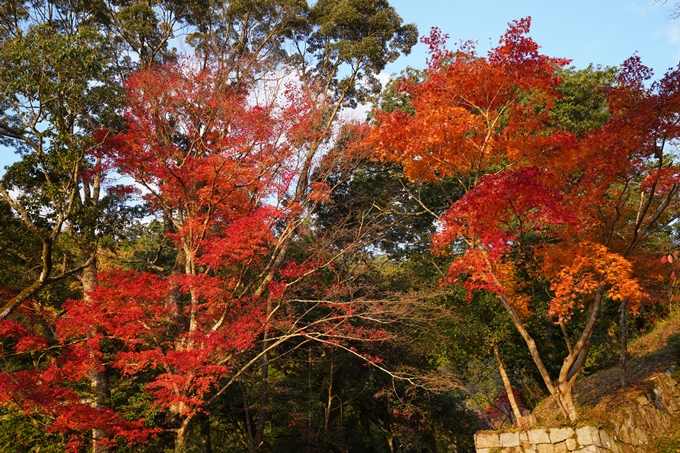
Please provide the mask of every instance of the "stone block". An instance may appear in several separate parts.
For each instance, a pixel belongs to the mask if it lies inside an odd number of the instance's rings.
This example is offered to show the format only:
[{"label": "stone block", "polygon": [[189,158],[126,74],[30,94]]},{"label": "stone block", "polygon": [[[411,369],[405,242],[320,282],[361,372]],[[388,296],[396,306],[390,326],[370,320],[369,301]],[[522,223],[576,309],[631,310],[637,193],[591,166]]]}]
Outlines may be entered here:
[{"label": "stone block", "polygon": [[578,444],[576,440],[572,438],[570,438],[565,441],[567,448],[569,451],[573,451],[577,449],[578,448]]},{"label": "stone block", "polygon": [[500,433],[500,446],[503,448],[520,446],[520,438],[518,432],[511,432],[507,433]]},{"label": "stone block", "polygon": [[483,448],[481,449],[477,448],[476,451],[476,453],[491,453],[495,450],[488,448]]},{"label": "stone block", "polygon": [[529,442],[535,445],[542,444],[546,444],[551,443],[550,438],[548,432],[544,429],[534,429],[527,432]]},{"label": "stone block", "polygon": [[551,428],[549,432],[550,440],[554,444],[565,441],[565,440],[574,436],[574,432],[572,428]]},{"label": "stone block", "polygon": [[521,432],[519,433],[520,439],[520,441],[528,441],[528,434],[525,432]]},{"label": "stone block", "polygon": [[584,426],[576,429],[577,440],[579,444],[584,447],[590,445],[602,446],[598,428],[591,426]]},{"label": "stone block", "polygon": [[568,452],[568,448],[566,442],[560,442],[556,444],[554,444],[554,452],[557,453],[566,453]]},{"label": "stone block", "polygon": [[537,453],[555,453],[553,444],[540,444],[538,445],[537,446]]},{"label": "stone block", "polygon": [[500,446],[499,436],[497,433],[485,432],[480,432],[474,435],[475,445],[478,449],[490,448],[499,448]]}]

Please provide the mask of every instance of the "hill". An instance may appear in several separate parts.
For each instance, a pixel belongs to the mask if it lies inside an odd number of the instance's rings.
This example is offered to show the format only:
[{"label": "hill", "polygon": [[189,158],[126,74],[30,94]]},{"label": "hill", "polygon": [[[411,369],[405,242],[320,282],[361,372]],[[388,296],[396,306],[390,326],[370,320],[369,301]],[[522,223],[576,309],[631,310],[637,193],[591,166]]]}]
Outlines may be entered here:
[{"label": "hill", "polygon": [[[616,367],[598,372],[577,382],[575,389],[575,393],[580,419],[577,426],[589,425],[615,432],[621,438],[623,425],[632,424],[646,433],[649,443],[642,451],[675,452],[680,450],[680,409],[679,405],[680,389],[677,385],[680,380],[680,312],[676,311],[667,319],[659,323],[652,331],[633,342],[629,349],[630,356],[628,369],[630,385],[622,388],[620,370]],[[565,425],[564,420],[555,401],[551,398],[547,398],[535,408],[534,413],[539,427],[555,427]]]}]

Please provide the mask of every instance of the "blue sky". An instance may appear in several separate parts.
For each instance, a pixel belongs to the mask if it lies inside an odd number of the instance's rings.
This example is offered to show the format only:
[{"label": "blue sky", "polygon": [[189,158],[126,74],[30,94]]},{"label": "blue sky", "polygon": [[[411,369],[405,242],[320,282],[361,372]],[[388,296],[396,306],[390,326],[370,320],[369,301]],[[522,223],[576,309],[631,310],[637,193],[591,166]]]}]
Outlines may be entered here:
[{"label": "blue sky", "polygon": [[[656,4],[653,0],[573,0],[569,1],[537,0],[390,0],[406,23],[416,23],[421,35],[428,34],[431,26],[437,26],[450,35],[451,48],[457,40],[474,40],[478,42],[478,52],[483,54],[498,42],[498,38],[503,34],[509,21],[531,16],[532,26],[531,35],[546,55],[573,59],[574,67],[583,68],[590,63],[612,66],[617,66],[637,51],[644,64],[654,69],[656,77],[660,77],[668,68],[676,66],[680,60],[680,19],[673,20],[669,18],[676,0],[669,0],[667,5]],[[386,69],[387,74],[396,74],[407,66],[421,68],[425,66],[426,47],[419,43],[409,56],[401,58]],[[4,173],[4,166],[15,160],[16,156],[6,148],[0,147],[0,174]]]},{"label": "blue sky", "polygon": [[[394,6],[406,23],[416,23],[421,35],[428,34],[430,27],[437,26],[450,36],[450,43],[462,40],[473,40],[478,42],[478,50],[481,54],[498,43],[498,39],[506,30],[508,22],[528,16],[532,18],[531,35],[546,55],[573,59],[572,64],[578,68],[584,68],[590,63],[613,66],[617,66],[637,51],[644,64],[653,68],[657,76],[661,76],[668,68],[677,66],[680,59],[680,19],[674,20],[669,18],[676,0],[671,0],[665,5],[655,4],[653,0],[574,0],[568,1],[534,0],[391,0]],[[397,73],[407,65],[420,68],[425,65],[426,47],[420,43],[409,56],[401,59],[387,68],[388,73]]]}]

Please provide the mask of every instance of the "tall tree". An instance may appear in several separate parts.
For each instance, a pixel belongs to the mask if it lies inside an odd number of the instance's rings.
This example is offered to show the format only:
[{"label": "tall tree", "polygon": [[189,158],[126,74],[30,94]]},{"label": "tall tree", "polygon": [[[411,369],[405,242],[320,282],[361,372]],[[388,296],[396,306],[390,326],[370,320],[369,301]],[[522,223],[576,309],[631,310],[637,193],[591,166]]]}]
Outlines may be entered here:
[{"label": "tall tree", "polygon": [[[375,74],[415,43],[416,27],[404,24],[388,2],[321,2],[311,8],[301,1],[231,2],[10,2],[2,7],[3,114],[0,130],[5,144],[22,153],[23,160],[11,168],[3,179],[2,201],[43,247],[40,272],[23,288],[18,281],[0,316],[5,319],[32,298],[40,298],[49,284],[79,274],[83,299],[63,305],[63,298],[55,303],[64,319],[49,326],[61,349],[48,357],[60,366],[77,356],[88,367],[95,407],[107,415],[109,367],[119,374],[124,368],[104,359],[111,352],[110,343],[125,337],[106,322],[86,327],[83,320],[110,307],[112,274],[99,275],[99,240],[123,219],[116,203],[128,193],[111,187],[105,176],[110,164],[102,160],[104,148],[114,149],[110,138],[123,129],[127,145],[116,144],[118,151],[129,150],[136,123],[121,121],[122,81],[138,68],[147,68],[177,58],[167,47],[171,38],[185,34],[199,57],[194,63],[205,70],[201,79],[196,71],[193,89],[183,85],[204,111],[188,109],[193,100],[173,100],[155,112],[159,136],[145,138],[160,151],[188,151],[186,167],[180,155],[168,154],[178,168],[202,168],[196,174],[162,173],[163,160],[145,176],[134,172],[131,158],[123,165],[122,153],[110,161],[159,193],[150,207],[164,214],[166,230],[176,245],[174,272],[161,274],[171,282],[169,294],[156,293],[173,310],[172,349],[182,349],[180,337],[200,330],[205,288],[231,288],[246,306],[272,300],[289,285],[338,258],[334,255],[310,257],[295,266],[286,266],[288,252],[300,229],[311,220],[314,209],[332,189],[325,181],[336,166],[352,163],[351,146],[328,152],[336,138],[339,110],[376,91]],[[250,252],[264,258],[225,265],[223,252],[208,246],[207,239],[226,235],[232,239],[246,231],[243,244],[260,244]],[[168,67],[131,79],[127,88],[143,97],[155,88],[148,78],[168,76],[157,88],[168,88],[183,77],[178,69],[172,77]],[[181,401],[169,405],[179,421],[177,443],[181,449],[186,428],[200,403]],[[99,424],[93,433],[94,451],[103,451],[120,436],[115,424]],[[227,129],[214,133],[239,152],[217,164],[214,140],[201,134],[220,124]],[[267,383],[268,352],[279,343],[260,328],[252,331],[264,336],[261,353],[262,383]],[[128,118],[154,122],[133,100],[128,107]],[[264,384],[256,435],[262,435],[266,413],[266,388]],[[282,305],[265,302],[264,312],[273,326]],[[295,67],[302,71],[301,83],[284,86],[283,75],[293,73]],[[225,198],[218,201],[205,194],[211,171],[215,190]],[[205,391],[193,388],[186,393],[171,391],[181,399]],[[175,192],[171,182],[187,183],[178,199]],[[228,309],[212,325],[228,325]],[[238,110],[253,123],[245,124],[232,115]],[[164,111],[179,120],[162,125]],[[289,156],[277,162],[270,154],[277,150]],[[85,377],[80,366],[71,377],[75,380]],[[224,284],[225,275],[236,276],[237,283]],[[86,344],[86,354],[68,341]],[[250,99],[255,91],[273,98]],[[201,342],[189,338],[187,351]],[[213,104],[221,119],[208,114]],[[340,29],[334,26],[340,19],[349,21]],[[228,216],[225,202],[235,209]],[[69,253],[56,252],[57,243]],[[137,130],[137,139],[143,141],[143,131]],[[338,83],[338,74],[350,74]],[[103,419],[93,416],[93,426]],[[274,105],[274,99],[290,105]],[[236,110],[229,113],[225,102]]]},{"label": "tall tree", "polygon": [[[528,38],[529,19],[510,23],[510,29],[486,58],[478,57],[469,43],[452,53],[443,47],[446,38],[436,30],[425,40],[432,48],[426,80],[420,84],[404,82],[403,88],[410,96],[415,114],[376,112],[376,126],[368,141],[382,159],[398,162],[412,179],[429,181],[452,175],[468,193],[441,217],[435,245],[462,255],[450,266],[448,283],[462,278],[469,289],[494,292],[525,341],[547,387],[569,419],[577,418],[572,396],[574,382],[585,362],[603,299],[626,300],[634,307],[644,299],[643,281],[635,277],[634,269],[650,259],[640,244],[673,219],[677,165],[666,150],[675,133],[675,71],[648,89],[642,84],[649,72],[634,59],[628,61],[607,97],[609,119],[604,125],[588,124],[569,125],[554,114],[561,82],[555,69],[568,61],[541,56],[535,42]],[[573,342],[565,336],[567,350],[558,377],[554,380],[523,320],[532,300],[526,289],[526,269],[533,277],[547,280],[551,286],[548,316],[559,322],[568,322],[575,313],[583,313],[581,332]],[[568,125],[573,134],[559,127]]]},{"label": "tall tree", "polygon": [[[56,282],[76,275],[80,277],[82,291],[86,294],[96,288],[98,240],[125,222],[116,212],[120,192],[106,190],[105,169],[92,151],[97,145],[92,133],[102,126],[115,129],[120,120],[116,112],[123,99],[120,80],[136,68],[165,58],[164,49],[174,26],[158,20],[157,14],[173,19],[174,15],[159,7],[154,8],[146,2],[68,2],[58,1],[32,2],[13,0],[5,3],[0,11],[0,53],[4,64],[0,79],[2,87],[0,134],[2,144],[22,155],[22,160],[11,167],[3,179],[0,202],[8,205],[22,220],[27,233],[42,242],[41,262],[29,272],[35,274],[34,280],[19,288],[3,302],[0,319],[5,319],[25,301],[38,298],[42,289]],[[94,366],[91,375],[96,407],[105,404],[108,386],[102,366]],[[106,451],[106,447],[96,439],[104,434],[94,431],[95,452]]]}]

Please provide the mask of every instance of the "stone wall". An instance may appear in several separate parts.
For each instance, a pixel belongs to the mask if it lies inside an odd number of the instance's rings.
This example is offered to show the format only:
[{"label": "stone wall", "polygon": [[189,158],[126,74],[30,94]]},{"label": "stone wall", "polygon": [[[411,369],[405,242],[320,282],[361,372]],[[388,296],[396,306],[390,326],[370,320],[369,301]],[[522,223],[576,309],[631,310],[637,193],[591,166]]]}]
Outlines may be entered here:
[{"label": "stone wall", "polygon": [[622,453],[626,451],[614,442],[606,431],[590,426],[586,426],[575,429],[566,428],[535,429],[526,431],[508,432],[480,432],[475,435],[475,443],[478,453],[491,453],[495,452],[512,453],[562,453],[566,452],[585,453],[596,453],[605,452]]},{"label": "stone wall", "polygon": [[601,429],[593,426],[548,428],[509,432],[480,432],[475,435],[475,442],[477,453],[561,453],[566,452],[595,453],[640,453],[647,452],[649,443],[657,436],[667,434],[672,423],[680,421],[680,386],[670,373],[657,374],[646,382],[650,385],[629,394],[628,403],[610,414],[606,424],[610,429]]}]

